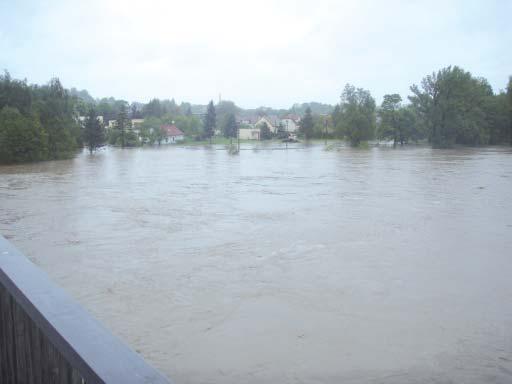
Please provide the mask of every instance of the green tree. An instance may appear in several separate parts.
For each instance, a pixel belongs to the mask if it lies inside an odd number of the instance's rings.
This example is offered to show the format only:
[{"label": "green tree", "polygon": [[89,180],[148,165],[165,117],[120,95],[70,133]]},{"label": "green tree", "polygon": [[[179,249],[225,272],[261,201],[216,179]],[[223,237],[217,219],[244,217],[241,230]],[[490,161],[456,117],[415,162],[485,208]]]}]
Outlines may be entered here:
[{"label": "green tree", "polygon": [[66,158],[71,156],[81,144],[81,131],[80,126],[75,118],[73,100],[64,88],[58,78],[53,78],[46,86],[33,88],[34,97],[36,100],[34,104],[34,110],[40,121],[48,136],[48,154],[50,159]]},{"label": "green tree", "polygon": [[510,76],[507,88],[507,92],[509,107],[509,137],[510,145],[512,145],[512,76]]},{"label": "green tree", "polygon": [[307,140],[311,139],[313,135],[314,126],[313,119],[311,111],[311,108],[308,106],[305,111],[305,113],[300,122],[300,132],[305,138]]},{"label": "green tree", "polygon": [[492,89],[484,78],[475,78],[469,73],[456,66],[442,69],[424,78],[421,83],[421,88],[414,84],[411,88],[413,94],[409,98],[415,109],[428,131],[428,135],[433,147],[449,147],[455,144],[472,145],[479,145],[488,143],[489,139],[488,121],[486,119],[486,99],[493,94]]},{"label": "green tree", "polygon": [[358,146],[363,141],[370,140],[373,136],[376,124],[375,107],[375,101],[371,96],[369,91],[347,84],[344,89],[339,106],[335,111],[336,115],[332,119],[337,122],[336,128],[340,135],[348,139],[352,146]]},{"label": "green tree", "polygon": [[212,141],[212,138],[215,132],[216,122],[216,111],[214,106],[213,101],[210,101],[207,107],[207,112],[205,116],[204,123],[204,136],[209,139],[211,145]]},{"label": "green tree", "polygon": [[91,154],[96,150],[101,147],[105,144],[105,134],[104,129],[98,118],[98,116],[94,107],[91,107],[86,118],[84,125],[84,143],[87,148]]},{"label": "green tree", "polygon": [[8,71],[4,71],[4,76],[0,75],[0,111],[3,107],[8,106],[17,109],[21,114],[26,115],[30,114],[32,105],[32,93],[30,88],[27,84],[26,80],[23,81],[12,79]]},{"label": "green tree", "polygon": [[142,144],[154,144],[156,141],[159,145],[163,139],[163,137],[159,137],[154,132],[161,132],[160,128],[162,124],[162,120],[158,118],[154,117],[149,117],[144,119],[144,121],[140,127],[140,135]]},{"label": "green tree", "polygon": [[120,144],[122,148],[128,146],[128,136],[127,132],[131,129],[131,123],[127,116],[126,104],[122,104],[119,112],[117,118],[115,128],[118,133],[117,137]]},{"label": "green tree", "polygon": [[160,100],[155,98],[155,99],[150,100],[150,102],[144,106],[143,111],[144,118],[145,117],[158,117],[158,118],[162,117],[164,113]]},{"label": "green tree", "polygon": [[380,121],[379,132],[379,138],[384,139],[389,139],[393,140],[393,145],[396,145],[399,141],[402,145],[405,139],[400,122],[400,113],[402,98],[397,93],[390,95],[385,95],[379,110]]},{"label": "green tree", "polygon": [[233,113],[229,113],[231,114],[228,114],[223,122],[222,130],[225,137],[230,138],[236,138],[237,136],[238,128],[235,116]]},{"label": "green tree", "polygon": [[4,106],[0,112],[0,163],[10,163],[36,161],[47,159],[47,135],[36,116],[25,117],[15,108]]},{"label": "green tree", "polygon": [[276,138],[281,139],[285,139],[289,137],[289,133],[286,131],[285,127],[282,122],[279,122],[276,133]]},{"label": "green tree", "polygon": [[272,139],[272,133],[267,123],[265,122],[263,122],[260,126],[259,124],[260,130],[260,140],[268,140]]}]

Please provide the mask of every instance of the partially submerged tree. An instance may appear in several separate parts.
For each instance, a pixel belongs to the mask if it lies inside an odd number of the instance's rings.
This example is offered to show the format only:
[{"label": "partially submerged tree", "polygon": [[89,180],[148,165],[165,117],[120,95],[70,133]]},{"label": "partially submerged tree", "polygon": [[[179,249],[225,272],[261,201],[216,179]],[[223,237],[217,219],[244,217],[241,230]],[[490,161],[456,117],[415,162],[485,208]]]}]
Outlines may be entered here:
[{"label": "partially submerged tree", "polygon": [[265,122],[264,122],[259,125],[260,127],[260,140],[268,140],[272,139],[272,133],[267,123]]},{"label": "partially submerged tree", "polygon": [[88,149],[91,154],[96,150],[105,144],[105,136],[104,129],[98,118],[95,108],[91,107],[84,123],[83,139],[85,145]]},{"label": "partially submerged tree", "polygon": [[36,161],[46,159],[48,154],[48,138],[44,129],[37,118],[34,116],[25,117],[15,108],[4,106],[0,112],[0,163],[10,163]]},{"label": "partially submerged tree", "polygon": [[509,105],[509,135],[510,145],[512,145],[512,76],[510,76],[507,88],[507,93]]},{"label": "partially submerged tree", "polygon": [[216,124],[216,114],[215,107],[213,103],[213,101],[210,101],[207,107],[207,112],[204,119],[204,136],[209,139],[210,145],[212,142],[212,137],[214,136]]},{"label": "partially submerged tree", "polygon": [[379,138],[393,140],[393,144],[396,145],[399,141],[402,146],[405,140],[405,136],[400,119],[400,114],[402,98],[397,94],[385,94],[379,112],[380,119]]},{"label": "partially submerged tree", "polygon": [[238,128],[235,116],[233,113],[229,113],[225,118],[223,122],[223,128],[222,126],[223,133],[226,138],[236,138],[237,136]]},{"label": "partially submerged tree", "polygon": [[375,106],[375,101],[369,91],[347,84],[341,96],[341,101],[333,113],[333,121],[336,122],[336,128],[339,134],[349,140],[352,146],[357,146],[363,141],[369,140],[373,137],[376,123]]},{"label": "partially submerged tree", "polygon": [[305,113],[300,122],[300,132],[304,137],[307,140],[311,139],[313,136],[314,125],[311,110],[312,109],[308,106],[305,111]]},{"label": "partially submerged tree", "polygon": [[131,127],[131,122],[127,116],[126,105],[122,103],[119,113],[117,117],[115,129],[117,130],[118,134],[118,141],[122,148],[126,147],[128,142],[128,136],[127,132]]},{"label": "partially submerged tree", "polygon": [[414,85],[410,88],[414,95],[409,97],[418,115],[423,121],[428,131],[430,140],[433,147],[449,147],[455,144],[472,145],[488,144],[489,140],[489,129],[486,117],[486,99],[493,96],[492,89],[485,79],[474,77],[469,73],[456,66],[445,68],[424,78],[421,83],[421,87]]}]

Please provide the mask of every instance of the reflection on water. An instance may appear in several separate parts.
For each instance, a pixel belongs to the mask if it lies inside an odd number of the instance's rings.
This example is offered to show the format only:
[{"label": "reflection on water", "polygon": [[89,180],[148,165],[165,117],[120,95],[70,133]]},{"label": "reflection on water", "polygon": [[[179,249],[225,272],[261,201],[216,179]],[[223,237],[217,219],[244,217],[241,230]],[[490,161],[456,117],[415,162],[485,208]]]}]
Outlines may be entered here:
[{"label": "reflection on water", "polygon": [[94,156],[83,154],[72,160],[0,168],[0,231],[112,330],[177,383],[407,383],[440,382],[475,383],[512,381],[512,151],[508,149],[433,150],[424,148],[323,151],[321,145],[301,149],[244,151],[232,157],[226,151],[202,148],[171,148],[124,150],[108,149]]}]

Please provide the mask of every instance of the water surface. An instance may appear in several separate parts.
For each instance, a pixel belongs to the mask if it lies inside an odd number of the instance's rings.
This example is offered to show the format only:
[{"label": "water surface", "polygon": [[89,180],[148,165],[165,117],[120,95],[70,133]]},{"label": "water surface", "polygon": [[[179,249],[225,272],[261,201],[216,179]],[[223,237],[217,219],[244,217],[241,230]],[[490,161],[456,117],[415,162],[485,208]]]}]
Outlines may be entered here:
[{"label": "water surface", "polygon": [[107,149],[93,156],[82,154],[71,160],[0,167],[0,231],[116,334],[177,383],[512,383],[512,150],[505,148],[442,150],[419,148],[354,150],[324,151],[321,145],[287,150],[248,149],[232,157],[225,150],[203,148]]}]

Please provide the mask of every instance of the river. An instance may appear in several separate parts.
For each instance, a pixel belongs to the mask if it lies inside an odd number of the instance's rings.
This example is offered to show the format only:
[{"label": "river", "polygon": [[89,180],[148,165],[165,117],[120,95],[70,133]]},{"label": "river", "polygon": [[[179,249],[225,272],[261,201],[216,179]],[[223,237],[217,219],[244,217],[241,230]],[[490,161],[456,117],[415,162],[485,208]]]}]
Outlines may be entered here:
[{"label": "river", "polygon": [[237,157],[220,148],[170,147],[125,150],[109,148],[91,156],[85,152],[70,160],[0,167],[0,231],[120,338],[177,383],[512,383],[512,148],[485,148],[434,150],[424,147],[323,150],[321,145],[286,150],[254,149],[246,145]]}]

